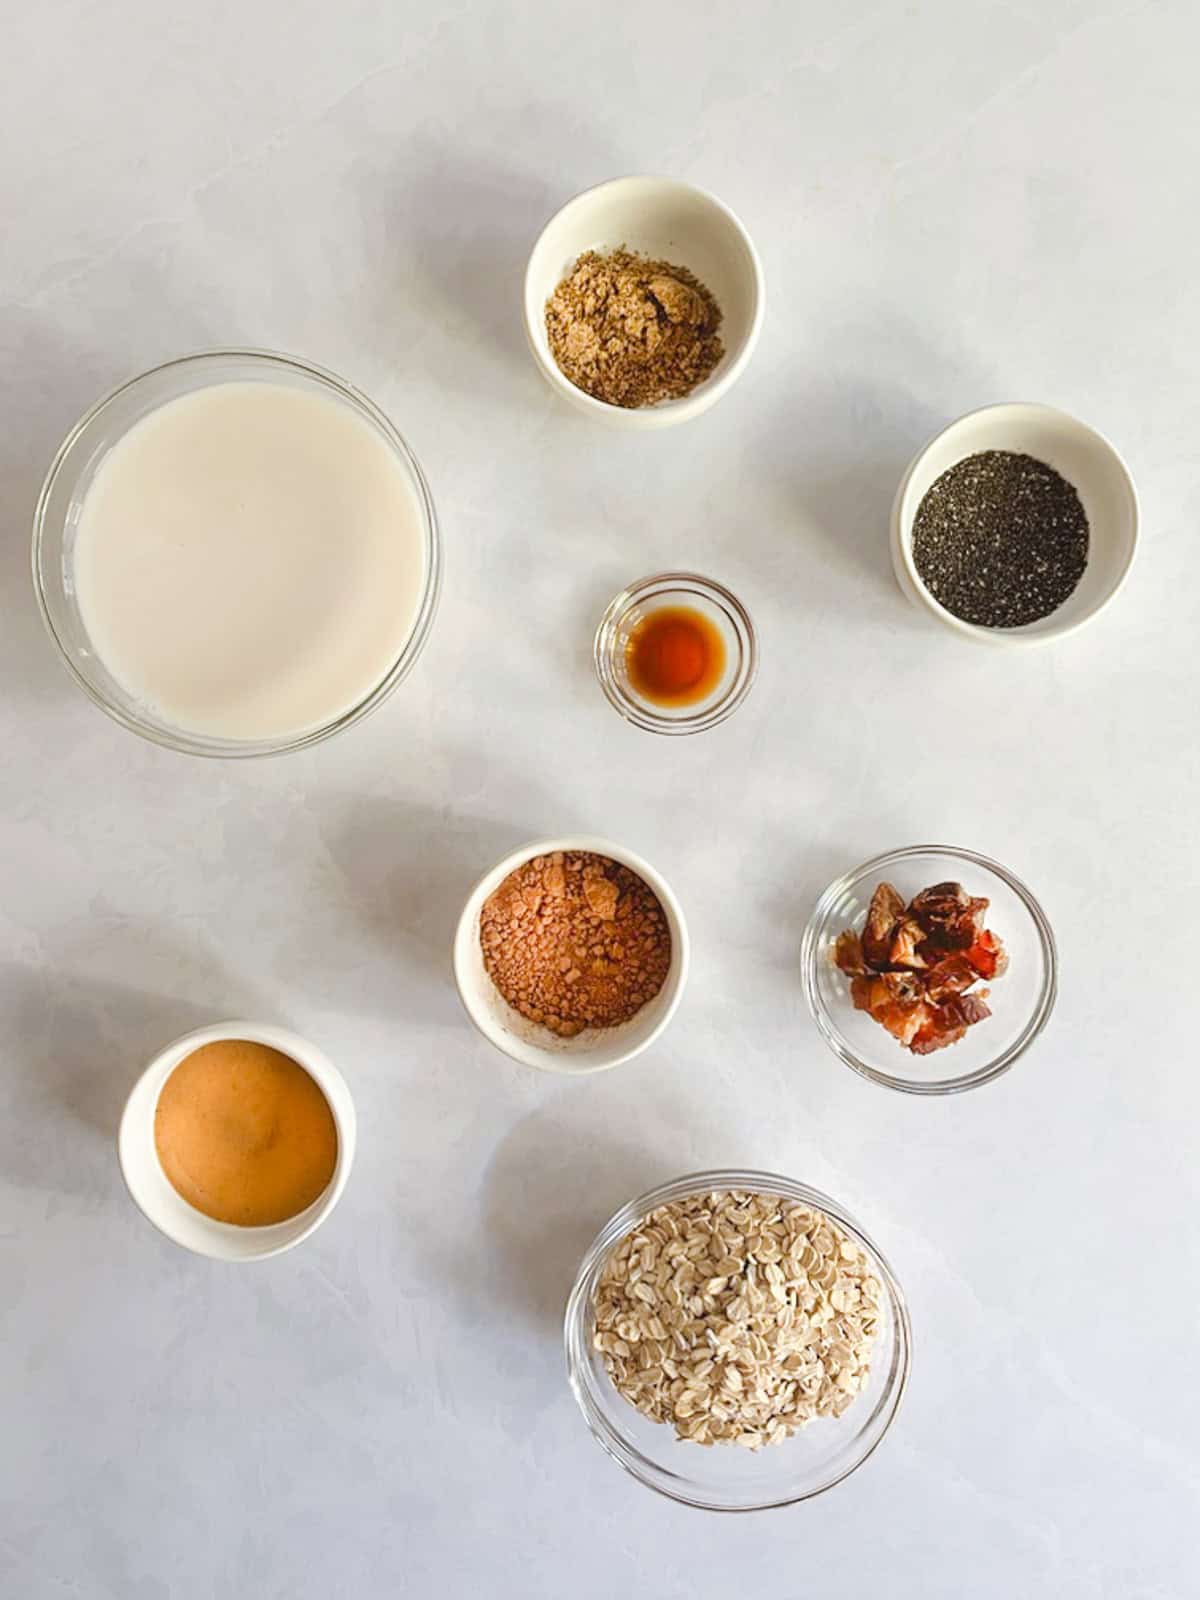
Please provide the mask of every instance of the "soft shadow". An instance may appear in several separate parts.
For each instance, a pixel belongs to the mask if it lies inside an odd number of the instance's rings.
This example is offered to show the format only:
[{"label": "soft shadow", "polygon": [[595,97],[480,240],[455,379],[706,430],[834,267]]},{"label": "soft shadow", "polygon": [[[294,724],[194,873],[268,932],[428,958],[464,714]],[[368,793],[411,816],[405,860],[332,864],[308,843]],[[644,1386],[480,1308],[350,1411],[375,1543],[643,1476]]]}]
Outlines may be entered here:
[{"label": "soft shadow", "polygon": [[59,700],[75,693],[40,622],[30,580],[30,543],[34,513],[41,484],[59,444],[76,419],[116,379],[111,363],[101,352],[78,349],[65,341],[56,328],[37,313],[10,306],[0,311],[0,414],[5,420],[0,432],[0,665],[7,695],[35,702]]},{"label": "soft shadow", "polygon": [[450,955],[455,931],[466,900],[477,880],[501,858],[538,834],[539,824],[536,812],[525,825],[472,815],[449,814],[447,809],[374,795],[348,795],[321,802],[321,832],[331,858],[347,882],[352,902],[370,934],[408,968],[417,968],[440,987],[450,985]]},{"label": "soft shadow", "polygon": [[594,1113],[588,1114],[588,1084],[581,1084],[570,1101],[536,1111],[518,1124],[498,1148],[484,1178],[482,1200],[483,1224],[488,1242],[488,1291],[541,1333],[556,1336],[566,1299],[584,1253],[607,1218],[631,1198],[676,1174],[670,1158],[648,1133],[619,1141],[595,1132]]},{"label": "soft shadow", "polygon": [[469,317],[479,334],[507,355],[517,358],[532,387],[539,385],[525,346],[522,316],[523,279],[529,253],[544,224],[564,200],[540,173],[515,171],[499,161],[473,162],[467,167],[450,147],[430,148],[408,170],[416,174],[395,200],[420,226],[410,238],[410,250],[424,278],[428,297],[441,306],[446,323],[452,326]]},{"label": "soft shadow", "polygon": [[375,313],[378,326],[402,363],[419,344],[423,359],[440,363],[443,383],[472,393],[501,393],[506,404],[552,403],[553,397],[538,376],[525,345],[522,304],[524,268],[534,241],[550,214],[569,196],[556,193],[539,173],[518,171],[490,156],[466,164],[451,146],[418,140],[406,147],[402,169],[392,162],[368,168],[359,176],[360,208],[376,219],[373,226],[389,269],[378,278]]},{"label": "soft shadow", "polygon": [[804,396],[805,421],[803,447],[797,452],[793,433],[791,462],[795,477],[795,491],[804,514],[806,530],[820,538],[824,558],[857,586],[865,583],[895,602],[899,617],[911,609],[898,590],[891,566],[888,535],[891,508],[898,484],[912,456],[944,420],[934,407],[905,389],[849,375]]},{"label": "soft shadow", "polygon": [[[489,148],[480,150],[426,136],[407,141],[401,165],[392,157],[361,172],[360,208],[373,217],[384,258],[395,267],[381,278],[378,325],[401,339],[404,353],[433,332],[444,349],[442,382],[475,393],[486,390],[502,393],[506,403],[532,405],[549,414],[559,404],[537,373],[526,346],[523,319],[523,279],[530,251],[549,218],[578,191],[629,169],[628,159],[613,148],[605,132],[588,126],[566,101],[538,106],[544,142],[571,148],[575,177],[559,184],[548,181],[543,167],[515,165],[507,152],[520,150],[533,108],[524,105],[492,120]],[[406,292],[413,273],[420,281],[415,293]],[[508,122],[514,126],[514,138],[506,139]]]},{"label": "soft shadow", "polygon": [[[856,585],[858,596],[887,597],[897,622],[920,628],[922,619],[899,593],[891,568],[888,533],[892,501],[908,462],[930,438],[963,411],[999,398],[996,374],[982,367],[970,350],[890,316],[867,310],[851,324],[828,328],[809,353],[809,370],[823,374],[814,385],[798,389],[795,409],[781,415],[766,437],[768,470],[778,479],[781,470],[804,514],[805,528],[819,538],[829,563]],[[879,359],[874,368],[846,367],[847,351],[878,351]],[[922,375],[919,392],[902,375],[910,372]]]},{"label": "soft shadow", "polygon": [[764,844],[785,867],[779,877],[780,887],[767,898],[766,909],[779,935],[761,958],[768,964],[794,975],[799,973],[801,947],[805,931],[819,897],[834,880],[866,858],[872,847],[852,842],[844,845],[825,845],[797,849],[794,838],[781,836]]},{"label": "soft shadow", "polygon": [[[0,970],[0,994],[20,1049],[7,1061],[6,1114],[0,1139],[5,1174],[35,1182],[45,1177],[45,1141],[65,1117],[104,1142],[115,1138],[126,1096],[151,1057],[175,1038],[191,1029],[239,1016],[274,1015],[254,989],[203,957],[198,963],[188,951],[187,996],[75,974],[57,967],[34,970],[11,963]],[[160,966],[164,964],[141,928],[134,939],[141,965]],[[166,950],[165,965],[179,966],[178,953]]]}]

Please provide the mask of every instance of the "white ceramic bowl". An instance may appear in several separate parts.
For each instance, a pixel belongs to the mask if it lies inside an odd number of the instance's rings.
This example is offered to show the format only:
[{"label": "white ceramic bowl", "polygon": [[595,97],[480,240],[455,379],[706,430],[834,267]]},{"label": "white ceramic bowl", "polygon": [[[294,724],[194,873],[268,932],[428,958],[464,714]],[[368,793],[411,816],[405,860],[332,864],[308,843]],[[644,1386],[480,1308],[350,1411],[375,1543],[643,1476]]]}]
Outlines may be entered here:
[{"label": "white ceramic bowl", "polygon": [[[454,975],[460,998],[472,1022],[493,1045],[523,1065],[561,1074],[583,1075],[609,1069],[641,1053],[665,1030],[680,1001],[689,966],[690,946],[682,909],[666,881],[642,858],[607,840],[585,835],[532,841],[504,858],[477,883],[467,900],[457,928],[453,952]],[[480,938],[480,914],[485,901],[511,872],[534,857],[559,851],[588,852],[608,857],[632,870],[650,886],[662,905],[671,934],[672,950],[668,972],[660,992],[625,1023],[608,1029],[586,1029],[574,1038],[562,1038],[521,1016],[505,1002],[484,968]]]},{"label": "white ceramic bowl", "polygon": [[[342,1194],[353,1163],[356,1144],[356,1117],[349,1090],[340,1072],[317,1048],[286,1029],[248,1021],[233,1021],[197,1029],[175,1040],[152,1060],[134,1086],[123,1112],[118,1138],[118,1155],[123,1176],[132,1199],[150,1222],[175,1243],[198,1254],[225,1261],[246,1262],[277,1255],[297,1245],[326,1219]],[[323,1193],[301,1213],[282,1222],[264,1227],[244,1227],[214,1220],[187,1203],[170,1184],[158,1160],[154,1137],[154,1120],[159,1095],[170,1074],[181,1061],[204,1045],[227,1039],[259,1042],[289,1056],[309,1073],[323,1093],[333,1115],[338,1141],[338,1154],[332,1179]]]},{"label": "white ceramic bowl", "polygon": [[[1100,613],[1114,598],[1130,572],[1138,536],[1139,508],[1132,476],[1118,452],[1104,436],[1063,411],[1035,403],[1006,403],[986,407],[963,416],[934,437],[914,458],[900,482],[892,509],[890,534],[893,565],[900,588],[919,609],[925,609],[958,634],[995,645],[1026,646],[1071,634]],[[942,606],[927,589],[917,572],[912,555],[912,527],[920,503],[935,480],[956,463],[975,453],[1002,450],[1028,454],[1051,466],[1075,486],[1087,515],[1090,537],[1087,567],[1074,593],[1045,619],[1013,629],[994,629],[963,622]]]},{"label": "white ceramic bowl", "polygon": [[[527,266],[524,289],[524,313],[528,339],[537,364],[551,386],[577,408],[598,419],[633,428],[659,428],[699,416],[729,390],[747,366],[761,329],[764,295],[761,263],[746,229],[732,211],[708,192],[670,178],[634,176],[612,180],[579,194],[550,219],[536,243]],[[712,291],[723,313],[720,331],[725,353],[711,376],[684,398],[635,409],[614,406],[593,398],[570,382],[559,369],[550,350],[545,323],[545,304],[581,254],[591,249],[607,251],[621,247],[688,268]]]}]

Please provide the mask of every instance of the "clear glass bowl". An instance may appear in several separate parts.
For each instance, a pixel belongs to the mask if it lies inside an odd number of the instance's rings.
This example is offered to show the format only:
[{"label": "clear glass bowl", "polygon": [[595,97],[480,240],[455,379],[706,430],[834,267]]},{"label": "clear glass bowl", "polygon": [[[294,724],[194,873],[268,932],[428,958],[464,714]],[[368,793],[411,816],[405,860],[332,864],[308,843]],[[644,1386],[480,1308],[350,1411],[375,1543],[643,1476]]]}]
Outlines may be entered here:
[{"label": "clear glass bowl", "polygon": [[[1039,1035],[1052,1011],[1057,991],[1057,958],[1053,933],[1044,912],[1028,888],[999,863],[973,851],[950,846],[919,845],[900,849],[875,857],[832,883],[820,897],[804,934],[801,957],[804,990],[818,1028],[833,1051],[848,1066],[877,1083],[905,1092],[928,1095],[959,1092],[989,1082],[1008,1069]],[[906,901],[926,887],[948,880],[960,881],[969,894],[990,899],[986,925],[1002,939],[1009,953],[1009,970],[987,984],[992,1015],[969,1029],[962,1041],[926,1056],[912,1054],[866,1013],[853,1008],[849,981],[833,963],[833,948],[838,935],[847,928],[861,930],[874,889],[882,881],[890,881]]]},{"label": "clear glass bowl", "polygon": [[[908,1381],[911,1345],[909,1316],[901,1289],[887,1262],[859,1224],[835,1201],[807,1185],[769,1173],[732,1169],[696,1173],[663,1185],[629,1203],[608,1220],[585,1256],[566,1308],[564,1331],[569,1381],[590,1429],[607,1453],[642,1484],[682,1503],[707,1510],[746,1511],[790,1505],[830,1489],[861,1465],[880,1443],[896,1415]],[[869,1256],[884,1290],[868,1385],[841,1418],[817,1418],[782,1443],[751,1453],[730,1444],[705,1447],[678,1440],[671,1426],[651,1421],[617,1393],[592,1343],[594,1291],[607,1258],[615,1244],[661,1204],[699,1194],[729,1190],[748,1190],[775,1195],[820,1209],[842,1226]]]},{"label": "clear glass bowl", "polygon": [[[672,736],[703,732],[728,718],[744,700],[754,682],[758,665],[758,649],[754,626],[746,609],[731,592],[712,580],[691,573],[671,572],[648,577],[620,592],[607,607],[598,627],[594,643],[594,662],[599,681],[610,703],[626,720],[648,731]],[[677,707],[660,706],[639,694],[630,681],[627,665],[627,648],[632,631],[647,614],[666,606],[685,606],[700,612],[717,627],[725,646],[725,666],[721,679],[706,699]]]},{"label": "clear glass bowl", "polygon": [[[231,349],[199,353],[175,359],[130,380],[95,404],[68,434],[49,469],[35,513],[32,550],[33,580],[42,617],[72,677],[91,699],[124,727],[158,744],[185,753],[211,757],[245,757],[275,754],[312,745],[352,725],[386,700],[411,669],[429,637],[443,577],[440,536],[430,491],[415,456],[386,416],[370,400],[336,375],[294,358],[265,351]],[[282,740],[223,739],[174,726],[133,697],[109,672],[88,638],[76,601],[73,563],[74,545],[83,498],[107,454],[134,425],[150,412],[178,397],[217,383],[263,381],[319,392],[350,408],[379,434],[409,476],[422,511],[425,545],[425,580],[416,619],[404,647],[382,680],[357,704],[331,722]]]}]

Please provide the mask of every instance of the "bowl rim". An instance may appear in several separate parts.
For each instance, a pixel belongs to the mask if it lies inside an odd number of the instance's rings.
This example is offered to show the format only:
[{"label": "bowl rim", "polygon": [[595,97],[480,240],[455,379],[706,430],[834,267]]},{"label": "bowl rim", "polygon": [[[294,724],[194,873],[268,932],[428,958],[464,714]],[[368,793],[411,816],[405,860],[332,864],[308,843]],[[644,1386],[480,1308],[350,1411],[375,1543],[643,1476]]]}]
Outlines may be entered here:
[{"label": "bowl rim", "polygon": [[[832,881],[819,895],[804,932],[801,947],[801,977],[809,1010],[823,1039],[843,1063],[871,1081],[891,1089],[920,1096],[954,1094],[984,1085],[1006,1073],[1041,1034],[1053,1011],[1058,992],[1058,955],[1053,929],[1038,900],[1024,882],[995,859],[965,847],[941,844],[921,844],[892,849],[868,860]],[[895,863],[926,855],[946,856],[992,872],[1022,901],[1037,933],[1043,959],[1043,979],[1035,1007],[1018,1037],[990,1062],[975,1071],[943,1079],[922,1081],[888,1073],[872,1066],[849,1048],[824,1004],[817,979],[822,955],[820,933],[834,903],[853,881],[884,872]]]},{"label": "bowl rim", "polygon": [[[450,957],[456,989],[469,1020],[489,1043],[521,1065],[565,1077],[583,1077],[606,1071],[630,1061],[657,1041],[672,1021],[682,998],[690,965],[690,940],[682,907],[666,880],[643,857],[605,838],[581,834],[534,839],[510,852],[478,879],[467,896],[455,930]],[[586,1053],[577,1052],[573,1058],[586,1064],[570,1065],[571,1051],[555,1052],[522,1039],[497,1025],[493,1018],[475,1002],[470,960],[478,939],[477,922],[484,900],[511,872],[535,856],[551,854],[556,851],[588,852],[609,857],[640,875],[657,896],[667,916],[672,938],[671,962],[661,992],[667,991],[663,1012],[650,1032],[610,1058],[592,1062]]]},{"label": "bowl rim", "polygon": [[[748,229],[732,208],[707,189],[678,178],[652,173],[631,173],[603,180],[573,195],[548,218],[535,239],[526,264],[522,288],[522,314],[527,340],[536,364],[553,389],[579,409],[601,419],[632,427],[654,428],[691,419],[715,404],[742,375],[759,341],[765,309],[765,284],[761,260]],[[699,198],[729,221],[746,251],[753,288],[753,306],[750,325],[740,348],[727,364],[685,397],[639,408],[622,407],[600,400],[579,388],[564,375],[538,337],[544,324],[535,317],[532,302],[536,296],[533,272],[534,261],[545,236],[568,212],[595,198],[603,191],[650,184],[663,185]],[[539,302],[538,315],[544,319],[544,300]]]},{"label": "bowl rim", "polygon": [[[32,582],[41,618],[62,665],[91,701],[121,726],[149,742],[178,753],[209,759],[253,759],[283,754],[313,746],[355,724],[382,705],[410,673],[427,644],[437,612],[443,582],[444,562],[441,532],[429,485],[414,452],[384,411],[370,397],[334,371],[298,357],[266,348],[229,346],[200,349],[164,361],[135,374],[104,393],[77,419],[58,447],[42,483],[34,513],[31,547]],[[384,677],[355,705],[330,722],[293,737],[277,740],[232,740],[151,726],[104,694],[80,670],[52,621],[44,588],[41,561],[49,501],[72,447],[109,407],[126,392],[163,373],[215,361],[261,362],[266,370],[282,366],[337,392],[374,426],[408,472],[421,507],[427,568],[418,609],[404,646]]]},{"label": "bowl rim", "polygon": [[[565,1307],[563,1329],[568,1382],[591,1433],[608,1455],[638,1482],[671,1499],[695,1509],[731,1514],[778,1509],[808,1500],[831,1489],[855,1472],[873,1455],[891,1429],[907,1390],[911,1369],[913,1336],[907,1301],[891,1264],[864,1228],[839,1202],[812,1186],[780,1174],[755,1169],[723,1168],[696,1171],[659,1185],[626,1203],[611,1215],[584,1254]],[[648,1462],[639,1450],[628,1443],[595,1402],[582,1376],[585,1364],[584,1348],[590,1324],[590,1298],[595,1279],[612,1247],[658,1205],[694,1194],[728,1190],[758,1191],[800,1201],[826,1213],[856,1239],[875,1263],[891,1307],[895,1349],[887,1386],[872,1415],[885,1412],[880,1430],[856,1460],[810,1489],[780,1498],[767,1498],[744,1505],[720,1504],[677,1485],[669,1471]]]},{"label": "bowl rim", "polygon": [[[646,731],[667,736],[680,736],[704,732],[724,722],[742,705],[756,682],[760,660],[758,637],[751,615],[742,601],[723,584],[696,572],[670,571],[650,575],[628,585],[612,598],[601,617],[593,641],[593,666],[608,702],[626,721]],[[744,633],[744,669],[721,701],[701,704],[694,714],[674,718],[658,714],[649,705],[625,695],[610,664],[617,627],[626,611],[649,591],[663,593],[676,586],[701,592],[730,611],[738,622],[739,643]]]},{"label": "bowl rim", "polygon": [[[321,1050],[291,1030],[274,1024],[235,1019],[199,1027],[179,1036],[158,1051],[139,1074],[126,1098],[116,1136],[118,1163],[126,1191],[143,1218],[176,1246],[198,1256],[235,1265],[251,1264],[287,1253],[309,1237],[327,1218],[341,1198],[354,1163],[357,1141],[357,1121],[353,1100],[343,1074]],[[175,1068],[189,1055],[208,1044],[228,1040],[262,1043],[290,1057],[313,1078],[330,1108],[338,1138],[338,1151],[333,1174],[324,1191],[303,1211],[281,1223],[252,1227],[223,1223],[202,1213],[181,1198],[210,1231],[207,1245],[181,1237],[166,1218],[145,1203],[145,1193],[133,1170],[132,1145],[141,1140],[145,1125],[144,1091],[156,1078],[160,1079],[149,1105],[151,1154],[166,1182],[170,1182],[162,1168],[153,1139],[153,1117],[161,1092]],[[224,1230],[243,1239],[259,1234],[263,1246],[248,1254],[223,1250],[219,1242]],[[297,1231],[276,1243],[270,1237],[285,1227]]]},{"label": "bowl rim", "polygon": [[[1064,409],[1036,401],[1011,400],[991,403],[965,412],[931,434],[911,458],[897,486],[890,513],[890,536],[893,560],[903,591],[955,632],[974,641],[1004,648],[1030,648],[1068,637],[1089,624],[1111,605],[1130,576],[1140,541],[1140,503],[1133,475],[1121,452],[1103,432]],[[987,628],[956,617],[930,593],[917,571],[911,552],[911,517],[905,518],[907,496],[913,479],[926,456],[950,434],[977,419],[999,411],[1034,413],[1060,418],[1091,439],[1114,460],[1129,502],[1130,548],[1110,590],[1095,606],[1072,622],[1049,625],[1035,624],[1037,632]]]}]

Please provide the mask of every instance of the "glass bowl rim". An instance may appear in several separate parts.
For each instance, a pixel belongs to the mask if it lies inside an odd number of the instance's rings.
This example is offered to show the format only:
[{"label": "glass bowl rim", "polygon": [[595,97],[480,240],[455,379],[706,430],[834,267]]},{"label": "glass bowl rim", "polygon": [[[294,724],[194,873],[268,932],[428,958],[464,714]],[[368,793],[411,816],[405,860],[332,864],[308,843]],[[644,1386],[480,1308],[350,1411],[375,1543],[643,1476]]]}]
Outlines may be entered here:
[{"label": "glass bowl rim", "polygon": [[[649,575],[626,586],[610,600],[597,626],[593,643],[593,663],[599,682],[608,701],[625,720],[646,731],[669,736],[680,736],[703,732],[723,722],[744,702],[756,680],[759,666],[758,634],[748,609],[734,593],[719,582],[696,572],[673,570]],[[663,593],[676,586],[696,592],[732,614],[742,651],[742,664],[727,692],[715,704],[702,702],[696,714],[671,718],[654,711],[649,705],[628,695],[622,688],[611,663],[616,631],[625,612],[652,592]]]},{"label": "glass bowl rim", "polygon": [[[842,1482],[870,1458],[890,1431],[905,1395],[911,1371],[912,1331],[908,1305],[893,1268],[863,1226],[838,1202],[816,1188],[783,1175],[755,1169],[728,1168],[700,1170],[658,1185],[622,1206],[610,1216],[585,1253],[565,1308],[563,1328],[568,1381],[591,1434],[614,1461],[641,1484],[668,1498],[696,1509],[731,1514],[783,1508],[809,1500]],[[876,1265],[891,1308],[895,1351],[887,1387],[875,1410],[884,1412],[881,1430],[856,1459],[818,1485],[778,1498],[765,1498],[746,1505],[725,1505],[688,1493],[681,1476],[678,1487],[660,1480],[667,1474],[622,1437],[596,1404],[582,1376],[590,1318],[590,1299],[595,1277],[613,1246],[659,1205],[693,1195],[726,1190],[763,1192],[798,1201],[827,1213],[862,1245]],[[614,1400],[628,1406],[614,1390]]]},{"label": "glass bowl rim", "polygon": [[[101,395],[72,425],[57,449],[43,481],[34,513],[31,549],[32,581],[41,619],[65,669],[91,701],[121,726],[151,743],[176,752],[211,759],[248,759],[283,754],[315,745],[358,722],[380,706],[409,674],[428,641],[439,604],[444,564],[440,529],[429,485],[414,452],[384,411],[367,395],[332,370],[291,355],[265,348],[232,346],[207,348],[176,356],[137,373]],[[161,374],[217,361],[262,362],[264,369],[285,367],[336,391],[373,425],[407,470],[421,507],[427,570],[416,617],[404,646],[384,677],[359,702],[331,721],[285,739],[232,740],[151,726],[125,706],[116,703],[81,672],[52,620],[43,583],[42,558],[49,502],[71,449],[107,408],[128,391]]]},{"label": "glass bowl rim", "polygon": [[[958,1093],[989,1083],[1009,1070],[1041,1033],[1053,1011],[1058,991],[1057,946],[1051,925],[1036,897],[1024,882],[995,859],[964,847],[940,844],[920,844],[890,850],[868,860],[831,882],[818,898],[805,929],[801,947],[801,973],[807,1004],[821,1036],[842,1062],[871,1081],[902,1092],[925,1096]],[[846,1044],[837,1025],[824,1004],[817,979],[821,959],[820,932],[834,903],[854,882],[869,875],[885,872],[890,865],[924,855],[942,855],[980,867],[996,875],[1022,902],[1035,929],[1043,959],[1043,979],[1033,1011],[1017,1038],[988,1063],[972,1072],[927,1082],[891,1074],[869,1065]]]}]

